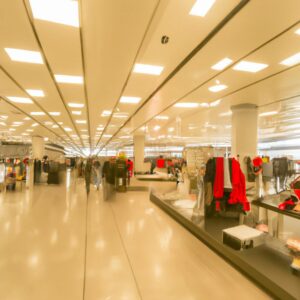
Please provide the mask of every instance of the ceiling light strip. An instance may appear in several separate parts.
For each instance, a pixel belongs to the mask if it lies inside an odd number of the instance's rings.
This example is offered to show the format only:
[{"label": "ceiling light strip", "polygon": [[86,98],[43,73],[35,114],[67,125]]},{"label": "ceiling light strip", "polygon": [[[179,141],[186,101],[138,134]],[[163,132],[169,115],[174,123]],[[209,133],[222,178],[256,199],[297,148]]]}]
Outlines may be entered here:
[{"label": "ceiling light strip", "polygon": [[[159,113],[160,114],[164,113],[166,111],[178,102],[183,100],[185,98],[191,94],[211,81],[215,79],[232,67],[232,64],[216,74],[210,78],[206,80],[188,92],[184,95],[177,99]],[[296,26],[300,24],[300,20],[299,20],[294,23],[281,32],[277,34],[271,38],[267,41],[263,43],[256,48],[252,50],[242,57],[235,62],[236,63],[237,63],[243,60],[248,57],[272,42],[286,33],[292,29]],[[298,66],[298,64],[297,64],[274,75],[274,76],[287,70],[291,69]],[[151,118],[143,123],[143,124],[138,126],[140,127],[145,125],[153,119],[154,118]],[[235,93],[237,91],[234,91],[222,97],[223,98]],[[131,132],[134,133],[138,128]],[[265,79],[261,79],[262,82]],[[264,78],[267,79],[269,78]]]},{"label": "ceiling light strip", "polygon": [[[54,73],[47,58],[43,47],[39,37],[36,30],[33,19],[32,18],[32,13],[31,8],[27,7],[26,0],[23,0],[23,4],[27,15],[28,20],[37,43],[39,48],[40,48],[40,52],[43,58],[46,68],[47,68],[50,75],[58,93],[63,104],[67,112],[73,126],[77,134],[79,136],[79,132],[71,113],[67,105],[63,95],[55,79]],[[81,143],[84,148],[84,144],[82,139],[80,138]],[[72,138],[71,138],[73,142],[74,142]]]},{"label": "ceiling light strip", "polygon": [[19,111],[26,116],[31,118],[34,121],[44,128],[46,129],[53,134],[59,139],[63,141],[63,142],[67,144],[71,147],[76,151],[80,148],[76,149],[73,144],[71,144],[68,142],[62,137],[55,132],[50,129],[37,119],[30,115],[26,112],[21,109],[17,106],[9,101],[6,97],[0,96],[1,99],[5,102],[11,106],[15,109]]},{"label": "ceiling light strip", "polygon": [[[61,125],[57,123],[55,119],[42,107],[40,103],[33,98],[27,91],[27,90],[23,88],[19,82],[1,65],[0,64],[0,69],[14,84],[28,96],[36,106],[40,109],[55,123],[59,126],[59,128],[65,132],[65,131]],[[30,115],[27,116],[31,117]],[[73,139],[72,141],[74,142]]]},{"label": "ceiling light strip", "polygon": [[89,109],[89,100],[87,88],[86,67],[85,54],[83,44],[83,37],[82,26],[83,22],[82,13],[82,1],[80,0],[78,2],[79,22],[79,31],[80,39],[81,57],[82,69],[84,81],[83,84],[84,91],[84,95],[86,107],[86,115],[89,139],[90,149],[90,154],[92,153],[93,149],[92,150],[91,130],[90,118]]},{"label": "ceiling light strip", "polygon": [[[156,93],[164,87],[166,83],[170,81],[193,57],[212,40],[217,33],[224,28],[224,26],[250,2],[250,0],[241,0],[214,28],[187,56],[178,64],[175,68],[163,81],[137,109],[128,119],[117,131],[111,139],[100,149],[98,153],[103,149],[112,138],[119,133],[122,128],[127,125],[136,114],[149,102]],[[172,105],[176,103],[176,100]]]},{"label": "ceiling light strip", "polygon": [[[138,48],[132,63],[131,67],[124,83],[120,92],[118,99],[115,104],[112,110],[112,114],[109,116],[105,127],[98,140],[96,144],[96,148],[98,146],[110,123],[112,119],[113,115],[114,111],[115,112],[121,98],[122,97],[127,86],[131,75],[137,60],[141,52],[141,50],[148,34],[156,14],[162,1],[158,0],[155,6],[151,16],[148,23],[145,31]],[[100,148],[96,155],[98,155],[101,151],[105,145],[101,148]],[[129,116],[128,120],[131,118]],[[113,135],[112,139],[115,136]]]}]

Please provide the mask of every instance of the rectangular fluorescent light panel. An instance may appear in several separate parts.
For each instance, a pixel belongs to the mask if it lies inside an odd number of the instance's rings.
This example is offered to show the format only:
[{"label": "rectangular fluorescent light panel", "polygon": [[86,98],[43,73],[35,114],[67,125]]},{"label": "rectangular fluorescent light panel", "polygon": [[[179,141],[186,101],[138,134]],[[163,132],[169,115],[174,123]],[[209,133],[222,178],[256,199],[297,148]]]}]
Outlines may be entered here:
[{"label": "rectangular fluorescent light panel", "polygon": [[122,96],[120,100],[120,103],[134,104],[138,104],[140,102],[141,98],[139,97],[123,96]]},{"label": "rectangular fluorescent light panel", "polygon": [[52,126],[52,128],[58,128],[59,126],[55,124],[55,125]]},{"label": "rectangular fluorescent light panel", "polygon": [[72,114],[75,115],[81,115],[83,113],[80,111],[72,111]]},{"label": "rectangular fluorescent light panel", "polygon": [[67,132],[71,132],[73,130],[71,128],[67,127],[66,127],[63,129]]},{"label": "rectangular fluorescent light panel", "polygon": [[9,48],[5,48],[5,50],[8,55],[12,61],[24,62],[29,63],[39,64],[43,64],[43,60],[41,55],[40,52],[36,51],[32,51],[20,49]]},{"label": "rectangular fluorescent light panel", "polygon": [[105,138],[109,138],[113,136],[110,134],[104,134],[103,137]]},{"label": "rectangular fluorescent light panel", "polygon": [[60,116],[61,113],[59,112],[50,112],[48,113],[52,116]]},{"label": "rectangular fluorescent light panel", "polygon": [[23,104],[31,104],[34,102],[31,99],[23,97],[7,96],[7,97],[11,102]]},{"label": "rectangular fluorescent light panel", "polygon": [[192,8],[189,14],[194,16],[198,16],[205,17],[205,16],[212,7],[214,5],[215,1],[216,0],[197,0],[193,7]]},{"label": "rectangular fluorescent light panel", "polygon": [[223,90],[227,88],[227,86],[222,84],[217,84],[219,85],[216,85],[209,87],[209,91],[214,92],[215,92],[215,93]]},{"label": "rectangular fluorescent light panel", "polygon": [[199,104],[198,103],[190,102],[184,102],[180,103],[177,103],[173,106],[175,107],[180,108],[194,108],[198,107]]},{"label": "rectangular fluorescent light panel", "polygon": [[155,119],[158,120],[168,120],[169,118],[170,117],[166,116],[160,115],[162,116],[156,116]]},{"label": "rectangular fluorescent light panel", "polygon": [[278,111],[271,111],[267,112],[264,112],[259,114],[259,117],[263,117],[270,116],[278,114]]},{"label": "rectangular fluorescent light panel", "polygon": [[233,68],[234,70],[247,72],[256,73],[268,67],[268,65],[267,64],[251,62],[247,61],[240,61],[240,62],[236,64]]},{"label": "rectangular fluorescent light panel", "polygon": [[111,115],[112,112],[107,110],[104,110],[101,115],[102,117],[106,117]]},{"label": "rectangular fluorescent light panel", "polygon": [[43,90],[30,89],[26,89],[27,93],[31,96],[36,97],[44,97],[45,95],[43,91]]},{"label": "rectangular fluorescent light panel", "polygon": [[23,120],[27,121],[32,119],[29,117],[25,117]]},{"label": "rectangular fluorescent light panel", "polygon": [[64,0],[30,0],[30,4],[34,18],[37,19],[50,22],[66,25],[75,27],[79,27],[79,20],[78,1]]},{"label": "rectangular fluorescent light panel", "polygon": [[35,127],[39,125],[38,123],[35,123],[31,125],[31,127]]},{"label": "rectangular fluorescent light panel", "polygon": [[77,84],[83,84],[83,78],[82,76],[78,76],[64,75],[55,74],[55,80],[59,83]]},{"label": "rectangular fluorescent light panel", "polygon": [[212,69],[221,71],[222,70],[226,68],[228,66],[234,61],[228,58],[225,58],[223,59],[211,67]]},{"label": "rectangular fluorescent light panel", "polygon": [[68,106],[72,108],[83,108],[84,106],[84,104],[80,103],[68,103]]},{"label": "rectangular fluorescent light panel", "polygon": [[218,106],[221,102],[221,99],[217,99],[219,100],[214,101],[209,104],[210,107],[214,107]]},{"label": "rectangular fluorescent light panel", "polygon": [[153,129],[156,131],[160,130],[161,127],[158,125],[156,125]]},{"label": "rectangular fluorescent light panel", "polygon": [[164,68],[165,67],[152,65],[142,64],[135,64],[133,71],[135,73],[145,74],[152,75],[160,75],[162,72]]},{"label": "rectangular fluorescent light panel", "polygon": [[292,66],[296,64],[300,63],[300,52],[298,53],[297,53],[292,56],[291,56],[288,58],[280,62],[280,64],[287,66]]},{"label": "rectangular fluorescent light panel", "polygon": [[76,120],[76,123],[79,124],[85,124],[88,122],[85,120]]},{"label": "rectangular fluorescent light panel", "polygon": [[46,114],[43,112],[30,112],[30,115],[35,116],[43,116]]},{"label": "rectangular fluorescent light panel", "polygon": [[16,121],[11,124],[17,125],[21,125],[25,123],[24,122]]}]

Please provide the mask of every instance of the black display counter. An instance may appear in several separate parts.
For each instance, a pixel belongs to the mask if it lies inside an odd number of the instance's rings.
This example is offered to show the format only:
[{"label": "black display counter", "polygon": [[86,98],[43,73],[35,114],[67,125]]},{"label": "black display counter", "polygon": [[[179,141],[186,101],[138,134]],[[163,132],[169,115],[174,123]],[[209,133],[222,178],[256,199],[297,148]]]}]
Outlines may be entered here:
[{"label": "black display counter", "polygon": [[191,209],[186,209],[174,206],[175,200],[161,199],[159,194],[151,193],[150,200],[157,205],[167,213],[218,254],[224,258],[236,268],[251,279],[268,293],[275,299],[300,299],[300,277],[293,274],[290,267],[291,259],[287,254],[283,243],[278,240],[266,234],[266,243],[254,248],[241,251],[236,251],[222,243],[222,230],[228,228],[239,225],[239,219],[216,217],[207,218],[194,216]]}]

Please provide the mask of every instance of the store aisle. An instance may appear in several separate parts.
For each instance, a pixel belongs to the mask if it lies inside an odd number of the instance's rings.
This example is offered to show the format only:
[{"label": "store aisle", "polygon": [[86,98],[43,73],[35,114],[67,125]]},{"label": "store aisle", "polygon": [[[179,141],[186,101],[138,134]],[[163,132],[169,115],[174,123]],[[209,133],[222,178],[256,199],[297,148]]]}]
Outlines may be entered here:
[{"label": "store aisle", "polygon": [[[86,232],[86,198],[83,181],[79,181],[76,185],[71,185],[68,191],[62,186],[37,186],[32,193],[28,191],[0,194],[0,299],[11,300],[77,300],[81,299],[92,300],[130,300],[141,299],[145,300],[206,299],[269,299],[264,293],[224,261],[158,208],[150,202],[148,192],[143,191],[120,194],[110,201],[104,202],[100,193],[92,190],[88,201],[88,216]],[[85,256],[86,234],[87,232],[87,251]]]}]

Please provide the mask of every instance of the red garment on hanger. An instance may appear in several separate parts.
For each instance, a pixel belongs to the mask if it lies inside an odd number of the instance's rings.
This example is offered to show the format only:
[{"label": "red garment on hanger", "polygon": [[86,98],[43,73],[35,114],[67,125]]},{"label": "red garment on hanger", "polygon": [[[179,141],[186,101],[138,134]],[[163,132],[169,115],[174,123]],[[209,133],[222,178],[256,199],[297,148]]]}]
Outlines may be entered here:
[{"label": "red garment on hanger", "polygon": [[214,194],[214,198],[216,198],[216,211],[220,211],[220,203],[218,199],[222,198],[224,194],[224,159],[223,157],[220,157],[216,158],[216,167],[214,185],[213,190]]},{"label": "red garment on hanger", "polygon": [[165,160],[163,159],[157,159],[157,168],[165,168]]},{"label": "red garment on hanger", "polygon": [[231,204],[235,204],[239,203],[243,205],[243,210],[245,211],[249,211],[250,209],[250,205],[247,199],[246,194],[246,188],[245,177],[241,170],[239,162],[234,158],[232,160],[232,191],[229,198],[228,203]]}]

